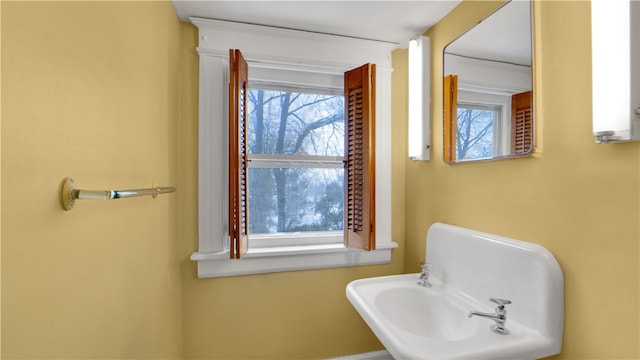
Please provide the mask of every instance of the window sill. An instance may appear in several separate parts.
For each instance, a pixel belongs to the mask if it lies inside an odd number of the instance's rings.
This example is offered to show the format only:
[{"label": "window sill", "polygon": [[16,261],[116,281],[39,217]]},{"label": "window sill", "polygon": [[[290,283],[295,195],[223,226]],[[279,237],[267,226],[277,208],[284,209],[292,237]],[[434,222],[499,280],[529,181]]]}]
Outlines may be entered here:
[{"label": "window sill", "polygon": [[198,278],[207,278],[233,276],[264,273],[303,270],[380,264],[390,263],[392,249],[398,246],[394,241],[376,244],[377,249],[373,251],[364,251],[347,248],[341,244],[271,247],[250,249],[241,260],[230,260],[228,251],[207,253],[195,252],[191,255],[191,260],[198,262]]}]

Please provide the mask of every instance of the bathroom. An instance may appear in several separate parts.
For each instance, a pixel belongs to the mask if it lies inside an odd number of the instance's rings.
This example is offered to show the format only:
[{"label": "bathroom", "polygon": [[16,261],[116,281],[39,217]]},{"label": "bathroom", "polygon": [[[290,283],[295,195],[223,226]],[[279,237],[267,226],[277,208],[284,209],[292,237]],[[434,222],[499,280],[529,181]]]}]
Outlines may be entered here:
[{"label": "bathroom", "polygon": [[[392,52],[391,101],[391,237],[397,244],[388,264],[199,279],[191,255],[198,247],[198,28],[179,21],[171,2],[1,2],[1,28],[1,225],[1,354],[3,359],[325,359],[384,350],[382,345],[345,298],[345,287],[351,280],[386,275],[418,272],[425,253],[425,235],[431,223],[444,222],[540,244],[554,254],[563,269],[565,286],[564,345],[558,359],[640,359],[640,143],[595,144],[591,124],[591,22],[589,1],[535,1],[537,146],[532,157],[451,166],[443,161],[442,114],[435,106],[431,110],[431,161],[413,162],[407,158],[407,49]],[[431,38],[431,73],[441,75],[443,47],[503,2],[466,0],[425,34]],[[60,181],[72,175],[80,188],[145,187],[155,184],[176,186],[175,194],[109,202],[83,202],[71,211],[64,211],[59,204]],[[442,104],[441,76],[432,76],[431,104]]]}]

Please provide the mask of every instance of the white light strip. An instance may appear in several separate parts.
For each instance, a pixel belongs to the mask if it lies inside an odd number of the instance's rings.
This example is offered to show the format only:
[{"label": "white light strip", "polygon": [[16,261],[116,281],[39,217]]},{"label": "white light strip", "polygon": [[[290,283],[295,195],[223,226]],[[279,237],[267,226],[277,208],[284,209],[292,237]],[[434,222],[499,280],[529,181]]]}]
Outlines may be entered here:
[{"label": "white light strip", "polygon": [[408,98],[409,106],[408,111],[409,123],[408,130],[409,158],[412,160],[430,160],[430,105],[430,41],[428,37],[419,36],[409,41],[408,52]]},{"label": "white light strip", "polygon": [[592,76],[593,130],[597,141],[622,141],[631,139],[632,108],[631,99],[631,26],[630,1],[592,0],[591,5],[592,35]]}]

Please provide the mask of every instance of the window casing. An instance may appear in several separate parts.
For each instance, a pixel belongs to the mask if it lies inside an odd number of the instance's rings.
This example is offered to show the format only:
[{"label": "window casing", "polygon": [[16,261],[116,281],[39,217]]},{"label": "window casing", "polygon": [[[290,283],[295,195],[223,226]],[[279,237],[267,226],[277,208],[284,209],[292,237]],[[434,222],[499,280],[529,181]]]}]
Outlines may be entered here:
[{"label": "window casing", "polygon": [[[390,261],[391,248],[398,246],[390,239],[390,76],[391,72],[390,53],[395,44],[339,37],[258,26],[193,18],[192,22],[199,28],[200,83],[199,136],[199,248],[190,258],[198,263],[198,277],[229,276],[256,273],[386,263]],[[366,252],[348,249],[331,234],[290,234],[292,238],[311,235],[312,241],[304,240],[306,245],[294,245],[301,239],[286,239],[273,235],[260,235],[262,245],[253,244],[241,261],[229,260],[229,238],[225,235],[228,225],[226,213],[225,187],[228,181],[220,170],[226,168],[224,149],[226,129],[226,85],[228,81],[228,49],[241,45],[250,67],[250,87],[276,83],[278,87],[298,91],[301,87],[316,88],[342,89],[344,71],[366,62],[377,62],[376,132],[384,136],[376,136],[376,182],[376,196],[377,226],[375,244],[376,251]],[[262,159],[254,156],[256,167],[278,159]]]}]

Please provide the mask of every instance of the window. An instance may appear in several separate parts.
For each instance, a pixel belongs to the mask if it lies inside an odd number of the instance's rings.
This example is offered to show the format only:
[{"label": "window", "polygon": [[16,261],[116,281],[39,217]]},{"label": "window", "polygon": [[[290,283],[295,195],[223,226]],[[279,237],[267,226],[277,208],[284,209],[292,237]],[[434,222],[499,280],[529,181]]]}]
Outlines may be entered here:
[{"label": "window", "polygon": [[356,69],[345,72],[343,89],[345,96],[299,91],[256,89],[251,90],[248,79],[248,66],[240,51],[231,49],[230,53],[229,110],[229,218],[230,258],[239,259],[249,250],[250,228],[263,233],[280,234],[279,238],[288,237],[290,245],[306,245],[300,236],[289,237],[290,233],[317,231],[344,230],[344,244],[363,250],[375,250],[375,194],[371,190],[375,188],[375,110],[373,106],[375,94],[375,65],[366,64]]},{"label": "window", "polygon": [[511,120],[510,116],[511,102],[511,95],[508,93],[479,87],[471,88],[459,85],[458,96],[456,143],[456,159],[460,161],[470,160],[487,159],[508,155],[511,147]]},{"label": "window", "polygon": [[[519,126],[512,118],[518,95],[513,95],[509,92],[477,86],[468,86],[460,85],[456,75],[449,75],[444,78],[445,130],[445,140],[449,140],[445,146],[445,160],[450,161],[462,161],[489,159],[514,154],[515,134],[525,139],[531,139],[531,116],[529,115],[526,121],[521,121]],[[531,109],[528,107],[520,112],[523,113]],[[518,126],[524,130],[516,132]],[[527,116],[520,115],[519,119]]]},{"label": "window", "polygon": [[248,111],[249,117],[248,143],[249,173],[248,191],[249,197],[249,231],[252,247],[280,246],[298,244],[342,243],[343,234],[344,174],[344,95],[335,91],[314,89],[290,91],[275,85],[253,85],[249,81]]},{"label": "window", "polygon": [[[249,180],[249,232],[251,236],[264,234],[307,233],[333,231],[341,238],[343,229],[344,177],[343,165],[344,155],[344,94],[320,94],[316,91],[298,92],[283,90],[274,90],[260,86],[254,88],[250,81],[248,101],[249,127],[248,134]],[[257,238],[262,240],[269,237]]]},{"label": "window", "polygon": [[459,102],[457,110],[456,153],[457,160],[462,160],[482,159],[495,157],[499,152],[498,147],[500,136],[500,127],[502,119],[502,107],[498,105],[484,104],[468,104]]},{"label": "window", "polygon": [[491,158],[508,155],[526,154],[531,150],[533,139],[533,128],[531,98],[531,91],[515,94],[477,87],[472,89],[461,87],[458,91],[456,145],[456,159],[461,161]]},{"label": "window", "polygon": [[[200,58],[198,167],[199,247],[190,257],[198,264],[198,276],[202,278],[282,271],[389,263],[392,248],[398,246],[391,239],[390,214],[390,54],[394,44],[212,20],[191,19],[199,29],[198,53]],[[338,153],[338,143],[330,143],[332,135],[337,141],[340,130],[349,133],[347,128],[340,129],[338,123],[315,129],[313,136],[306,136],[299,146],[295,135],[286,138],[290,143],[286,151],[266,150],[265,141],[277,141],[277,130],[270,139],[247,138],[247,156],[238,162],[246,164],[246,174],[238,173],[238,179],[246,179],[249,190],[243,201],[241,192],[237,192],[240,206],[246,199],[247,213],[227,216],[228,205],[236,201],[229,198],[230,182],[226,177],[230,144],[227,140],[228,105],[236,96],[226,99],[229,67],[229,49],[238,44],[242,46],[248,65],[248,86],[245,90],[247,114],[246,120],[247,134],[258,131],[253,112],[270,110],[275,114],[282,112],[276,99],[314,97],[327,106],[337,106],[340,98],[344,98],[344,72],[359,64],[370,62],[377,64],[376,93],[370,100],[376,111],[376,121],[370,135],[376,141],[369,144],[376,153],[375,161],[365,164],[375,173],[375,201],[368,204],[376,215],[376,230],[365,236],[372,251],[355,250],[343,244],[343,230],[333,228],[340,216],[339,193],[345,193],[334,180],[342,178],[344,155]],[[313,178],[315,184],[306,187],[306,193],[279,208],[276,201],[270,201],[270,207],[256,198],[262,196],[277,200],[277,193],[275,176],[286,172],[285,191],[299,189],[306,179]],[[228,235],[229,221],[246,219],[246,238],[240,231],[237,241]],[[267,106],[257,107],[258,95],[271,100]],[[274,187],[265,193],[251,186]],[[241,256],[241,260],[230,260],[232,252]],[[290,230],[283,237],[277,226]],[[280,126],[281,121],[270,121],[269,126]],[[271,175],[271,180],[264,182],[265,173]],[[278,210],[286,214],[278,221]],[[360,212],[357,216],[371,216]],[[297,145],[301,151],[292,151]],[[315,145],[316,153],[310,151]],[[362,229],[354,232],[362,234]]]}]

